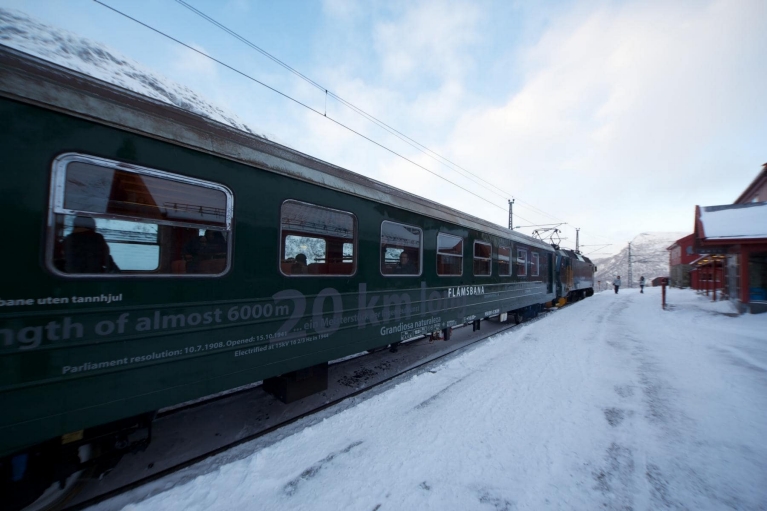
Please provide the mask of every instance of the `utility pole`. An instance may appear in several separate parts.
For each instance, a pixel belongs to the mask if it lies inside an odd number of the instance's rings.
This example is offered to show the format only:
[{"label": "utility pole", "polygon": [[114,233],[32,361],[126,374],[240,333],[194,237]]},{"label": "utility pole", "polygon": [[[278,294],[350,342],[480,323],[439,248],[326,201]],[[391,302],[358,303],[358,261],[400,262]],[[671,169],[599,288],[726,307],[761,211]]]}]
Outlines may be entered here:
[{"label": "utility pole", "polygon": [[508,228],[513,231],[513,209],[514,199],[508,201],[509,205],[509,209]]},{"label": "utility pole", "polygon": [[578,253],[579,253],[579,232],[580,228],[576,228],[576,245],[575,252]]},{"label": "utility pole", "polygon": [[632,268],[631,249],[631,244],[629,241],[628,246],[628,276],[629,288],[633,288],[633,272]]}]

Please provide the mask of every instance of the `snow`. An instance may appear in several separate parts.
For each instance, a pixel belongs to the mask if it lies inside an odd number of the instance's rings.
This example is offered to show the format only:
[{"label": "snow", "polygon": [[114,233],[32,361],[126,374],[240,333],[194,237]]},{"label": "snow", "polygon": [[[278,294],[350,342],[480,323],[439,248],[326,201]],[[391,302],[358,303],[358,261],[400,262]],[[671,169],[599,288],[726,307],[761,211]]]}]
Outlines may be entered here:
[{"label": "snow", "polygon": [[234,114],[212,103],[190,88],[173,81],[124,56],[114,49],[70,32],[41,23],[19,11],[0,8],[0,43],[15,49],[146,96],[175,106],[252,134],[258,134]]},{"label": "snow", "polygon": [[705,207],[700,208],[700,219],[703,226],[703,232],[705,239],[753,238],[767,238],[767,202],[740,205]]},{"label": "snow", "polygon": [[100,505],[97,509],[156,510],[291,509],[295,510],[520,509],[764,509],[767,505],[767,314],[736,316],[730,302],[715,302],[690,290],[668,290],[669,310],[661,310],[660,288],[648,288],[643,295],[636,289],[601,293],[534,322],[496,336],[463,353],[412,376],[405,376],[366,399],[341,405],[293,425],[293,429],[238,447],[240,454],[226,453]]}]

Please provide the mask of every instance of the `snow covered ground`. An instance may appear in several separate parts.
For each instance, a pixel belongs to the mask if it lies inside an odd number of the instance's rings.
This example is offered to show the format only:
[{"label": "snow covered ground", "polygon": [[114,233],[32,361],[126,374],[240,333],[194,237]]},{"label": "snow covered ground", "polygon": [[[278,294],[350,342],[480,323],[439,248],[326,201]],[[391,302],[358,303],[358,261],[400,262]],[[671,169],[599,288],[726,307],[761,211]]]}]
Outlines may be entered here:
[{"label": "snow covered ground", "polygon": [[649,288],[641,295],[637,289],[603,292],[538,321],[493,338],[464,353],[413,376],[406,376],[370,399],[326,413],[325,418],[296,425],[292,433],[237,448],[248,452],[239,458],[223,455],[186,470],[185,480],[175,476],[98,505],[99,509],[154,510],[372,510],[711,509],[767,509],[767,314],[732,317],[729,303],[713,303],[689,290],[669,290],[670,311],[660,309],[660,288]]}]

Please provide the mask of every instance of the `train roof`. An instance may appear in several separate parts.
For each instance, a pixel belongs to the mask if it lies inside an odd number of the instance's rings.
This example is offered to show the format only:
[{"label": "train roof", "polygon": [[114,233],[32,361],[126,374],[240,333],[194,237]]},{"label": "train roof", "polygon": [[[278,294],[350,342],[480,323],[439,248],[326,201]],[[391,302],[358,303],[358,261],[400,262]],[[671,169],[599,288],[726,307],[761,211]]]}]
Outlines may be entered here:
[{"label": "train roof", "polygon": [[560,249],[556,251],[561,255],[565,255],[571,258],[580,260],[588,263],[593,264],[591,260],[587,257],[579,252],[573,250],[565,249]]},{"label": "train roof", "polygon": [[15,100],[44,107],[67,114],[193,149],[262,169],[414,212],[548,250],[554,250],[547,243],[342,168],[265,139],[193,113],[13,49],[0,45],[0,95]]}]

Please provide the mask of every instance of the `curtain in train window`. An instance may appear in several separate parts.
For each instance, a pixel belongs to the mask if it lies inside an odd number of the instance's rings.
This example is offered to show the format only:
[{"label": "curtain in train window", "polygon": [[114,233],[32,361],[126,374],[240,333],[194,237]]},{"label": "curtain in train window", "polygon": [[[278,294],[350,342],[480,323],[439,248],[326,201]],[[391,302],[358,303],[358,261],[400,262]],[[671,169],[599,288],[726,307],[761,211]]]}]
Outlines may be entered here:
[{"label": "curtain in train window", "polygon": [[527,250],[523,249],[517,249],[517,275],[521,277],[523,276],[527,276]]},{"label": "curtain in train window", "polygon": [[531,259],[530,264],[531,272],[531,276],[539,276],[539,254],[536,252],[531,252]]},{"label": "curtain in train window", "polygon": [[335,275],[353,275],[356,270],[356,217],[351,213],[288,199],[283,204],[281,210],[281,246],[280,269],[282,273],[289,276],[320,275],[328,276]]},{"label": "curtain in train window", "polygon": [[228,269],[233,208],[231,191],[221,185],[161,171],[139,167],[85,155],[67,154],[55,159],[53,170],[53,229],[50,235],[49,263],[53,270],[72,276],[98,275],[105,276],[193,274],[200,275],[221,275]]},{"label": "curtain in train window", "polygon": [[511,246],[498,246],[498,266],[499,276],[511,276]]},{"label": "curtain in train window", "polygon": [[463,238],[443,233],[438,233],[437,240],[437,274],[441,276],[461,276],[463,268]]},{"label": "curtain in train window", "polygon": [[422,249],[422,232],[421,228],[387,221],[383,221],[381,227],[381,251],[380,270],[383,275],[396,275],[417,276],[421,274]]},{"label": "curtain in train window", "polygon": [[492,246],[488,243],[478,241],[474,241],[474,256],[473,260],[474,270],[474,276],[490,276],[492,272]]}]

